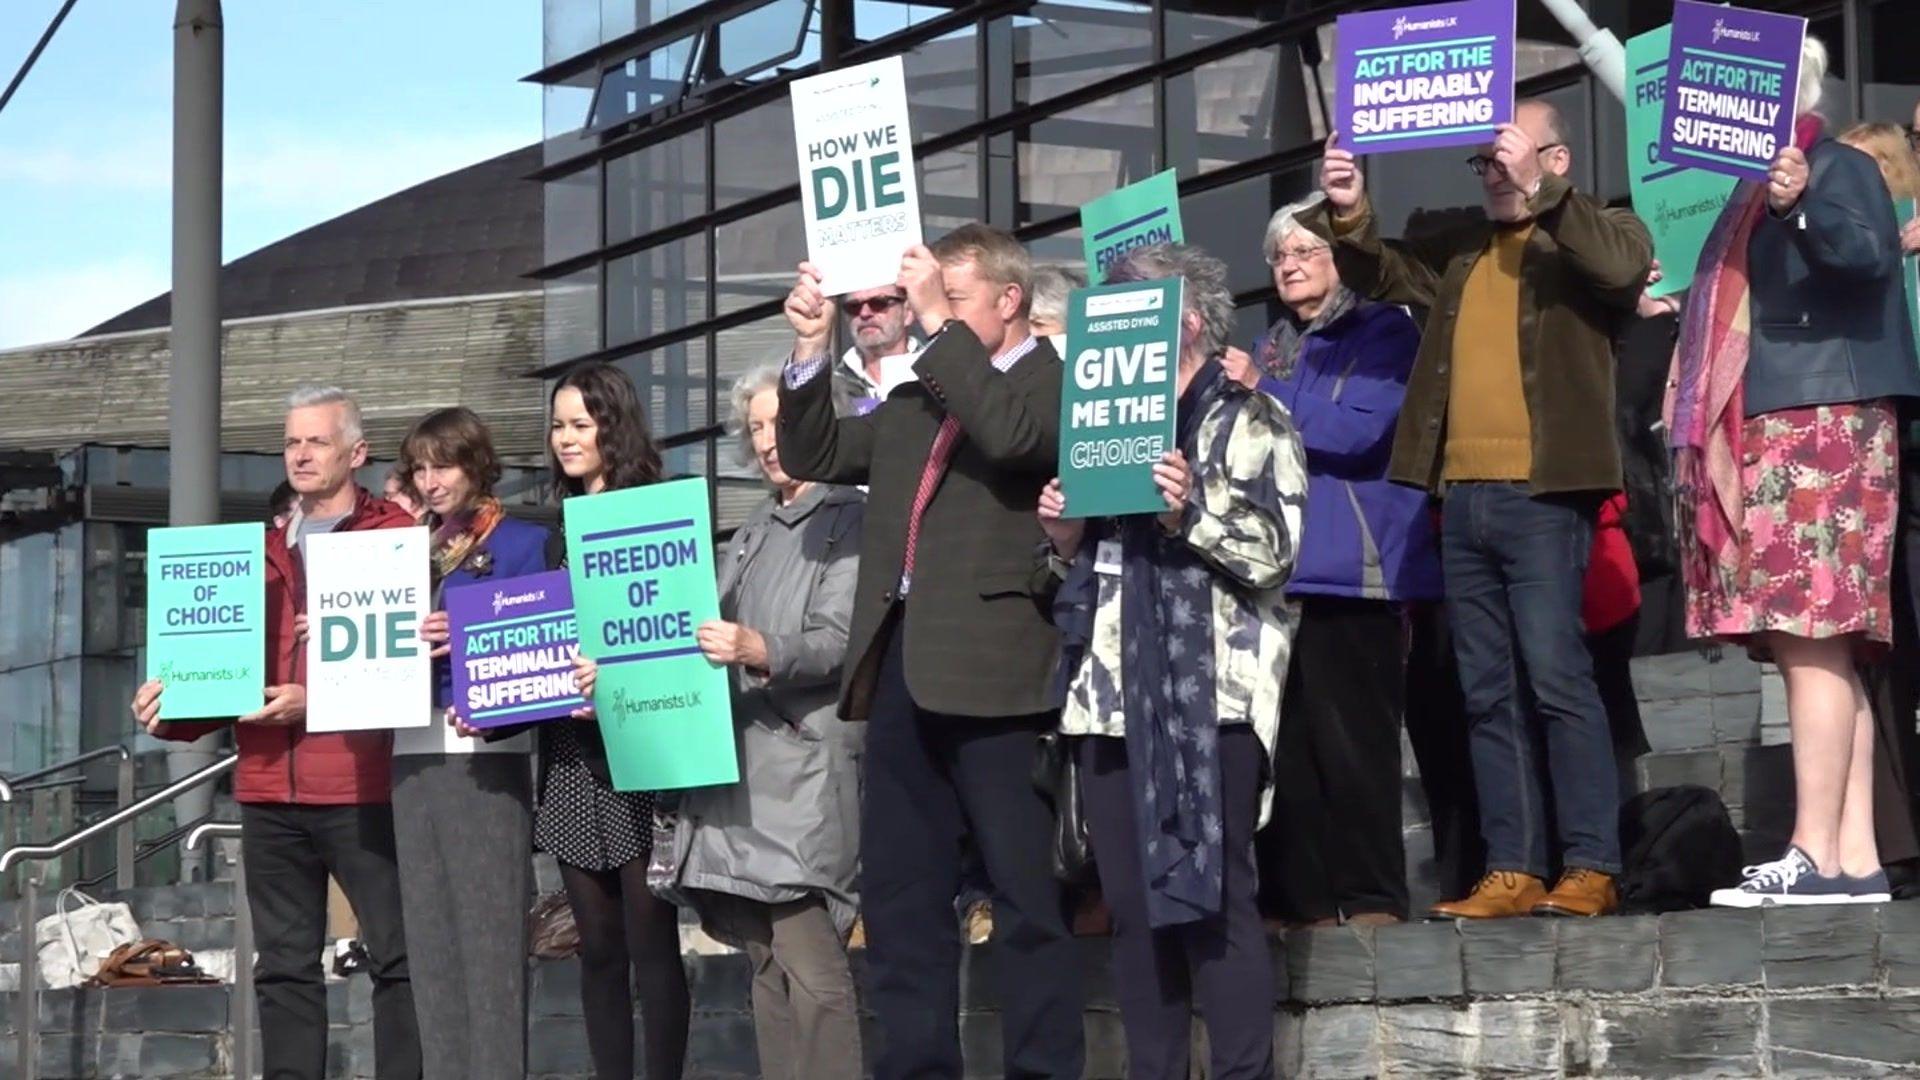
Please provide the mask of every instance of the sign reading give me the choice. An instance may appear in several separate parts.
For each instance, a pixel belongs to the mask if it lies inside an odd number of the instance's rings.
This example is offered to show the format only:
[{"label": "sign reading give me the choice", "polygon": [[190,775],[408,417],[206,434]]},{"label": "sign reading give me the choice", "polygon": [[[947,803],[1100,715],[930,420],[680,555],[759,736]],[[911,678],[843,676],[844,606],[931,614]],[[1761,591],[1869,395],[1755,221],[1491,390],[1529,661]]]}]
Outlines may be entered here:
[{"label": "sign reading give me the choice", "polygon": [[1175,395],[1183,306],[1183,281],[1176,278],[1073,290],[1069,297],[1068,344],[1061,417],[1060,476],[1068,517],[1078,518],[1159,512],[1166,508],[1152,477],[1152,466],[1175,447]]}]

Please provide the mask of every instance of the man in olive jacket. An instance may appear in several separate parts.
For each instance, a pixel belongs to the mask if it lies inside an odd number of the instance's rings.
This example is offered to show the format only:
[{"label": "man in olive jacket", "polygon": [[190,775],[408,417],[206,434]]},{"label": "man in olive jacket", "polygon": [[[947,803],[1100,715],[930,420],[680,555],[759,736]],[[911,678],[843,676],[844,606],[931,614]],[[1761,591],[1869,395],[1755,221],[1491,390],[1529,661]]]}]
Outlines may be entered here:
[{"label": "man in olive jacket", "polygon": [[[1332,243],[1342,282],[1362,295],[1429,308],[1423,341],[1398,421],[1390,476],[1440,495],[1446,600],[1469,717],[1469,739],[1490,870],[1470,896],[1432,909],[1441,917],[1605,914],[1617,906],[1619,796],[1607,721],[1581,634],[1582,589],[1598,502],[1622,484],[1615,430],[1613,332],[1632,315],[1651,266],[1651,239],[1639,219],[1574,190],[1567,177],[1572,159],[1553,106],[1529,100],[1469,164],[1481,177],[1488,220],[1420,244],[1381,241],[1355,157],[1330,138],[1320,174],[1326,200],[1304,223]],[[1551,789],[1564,873],[1550,893],[1544,887],[1550,864],[1543,778]],[[1545,768],[1535,760],[1532,716],[1544,726]]]},{"label": "man in olive jacket", "polygon": [[875,1070],[879,1080],[963,1075],[958,1030],[960,939],[954,908],[964,841],[970,836],[989,877],[1003,1009],[1004,1073],[1010,1077],[1078,1078],[1083,1065],[1081,1002],[1065,905],[1050,864],[1051,810],[1031,782],[1036,736],[1054,725],[1049,679],[1057,637],[1034,593],[1034,555],[1043,540],[1035,514],[1039,492],[1056,470],[1062,364],[1049,344],[1032,336],[1027,321],[1030,266],[1026,252],[1005,232],[971,224],[905,254],[898,279],[927,338],[909,381],[864,417],[835,418],[827,367],[833,315],[813,266],[804,263],[785,309],[798,337],[782,385],[777,441],[782,466],[794,478],[870,486],[840,707],[848,720],[870,720],[865,743],[861,892],[868,945],[869,999],[884,1039]]}]

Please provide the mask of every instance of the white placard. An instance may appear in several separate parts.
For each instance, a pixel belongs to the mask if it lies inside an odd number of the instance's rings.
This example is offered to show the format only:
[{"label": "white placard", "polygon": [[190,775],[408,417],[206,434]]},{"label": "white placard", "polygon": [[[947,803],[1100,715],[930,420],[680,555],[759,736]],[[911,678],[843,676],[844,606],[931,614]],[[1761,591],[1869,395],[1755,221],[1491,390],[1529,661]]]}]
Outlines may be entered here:
[{"label": "white placard", "polygon": [[429,723],[432,698],[430,647],[418,636],[431,604],[428,529],[419,527],[312,535],[306,542],[307,616],[307,731],[322,732],[422,727]]},{"label": "white placard", "polygon": [[822,273],[824,292],[830,296],[891,284],[897,279],[902,253],[923,239],[902,61],[896,56],[803,79],[792,84],[791,96],[809,259]]}]

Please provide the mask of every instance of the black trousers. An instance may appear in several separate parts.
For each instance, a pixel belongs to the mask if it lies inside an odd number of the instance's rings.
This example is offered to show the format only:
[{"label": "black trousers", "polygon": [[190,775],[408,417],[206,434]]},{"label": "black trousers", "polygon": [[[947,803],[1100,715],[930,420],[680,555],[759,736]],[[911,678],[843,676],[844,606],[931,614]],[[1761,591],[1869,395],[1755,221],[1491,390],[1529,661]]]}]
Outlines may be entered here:
[{"label": "black trousers", "polygon": [[1141,858],[1141,837],[1126,745],[1123,739],[1093,736],[1077,740],[1083,796],[1103,894],[1113,916],[1112,970],[1127,1047],[1127,1076],[1136,1080],[1185,1080],[1189,1076],[1194,1006],[1206,1023],[1212,1080],[1269,1080],[1274,1076],[1275,976],[1267,936],[1255,902],[1255,863],[1252,839],[1258,816],[1265,751],[1250,725],[1221,727],[1219,738],[1223,848],[1222,911],[1211,918],[1155,931],[1148,923],[1146,881]]},{"label": "black trousers", "polygon": [[1401,725],[1405,704],[1405,624],[1399,606],[1381,601],[1306,596],[1288,674],[1276,755],[1276,814],[1262,836],[1264,907],[1291,921],[1311,921],[1344,915],[1387,914],[1406,919],[1409,905],[1401,811]]},{"label": "black trousers", "polygon": [[897,619],[880,667],[865,744],[865,797],[862,810],[862,900],[867,939],[868,1003],[878,1023],[881,1045],[875,1068],[876,1080],[957,1080],[963,1073],[958,1024],[961,941],[953,904],[961,883],[963,846],[971,837],[985,871],[993,913],[994,966],[1001,1009],[1005,1078],[1079,1078],[1083,1070],[1082,991],[1064,891],[1051,874],[1051,808],[1031,782],[1036,737],[1056,721],[1051,714],[1003,720],[931,713],[914,704],[905,681]]},{"label": "black trousers", "polygon": [[264,1080],[321,1080],[327,1073],[328,1015],[321,956],[325,943],[328,874],[333,875],[352,904],[371,963],[376,1073],[379,1080],[417,1080],[422,1074],[422,1054],[407,962],[391,808],[385,803],[337,806],[278,804],[242,804],[241,817],[246,886],[258,953],[255,974]]}]

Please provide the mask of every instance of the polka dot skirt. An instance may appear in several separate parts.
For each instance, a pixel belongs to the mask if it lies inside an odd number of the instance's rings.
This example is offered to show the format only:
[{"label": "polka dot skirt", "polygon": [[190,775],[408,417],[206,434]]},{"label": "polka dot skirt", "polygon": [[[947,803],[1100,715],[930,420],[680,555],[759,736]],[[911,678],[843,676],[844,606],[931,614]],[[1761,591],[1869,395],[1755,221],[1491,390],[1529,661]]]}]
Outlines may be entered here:
[{"label": "polka dot skirt", "polygon": [[552,722],[543,733],[548,742],[541,802],[536,812],[535,843],[563,863],[590,870],[616,869],[635,859],[648,859],[652,849],[654,798],[650,792],[617,792],[594,777],[583,757],[574,721],[564,719]]}]

